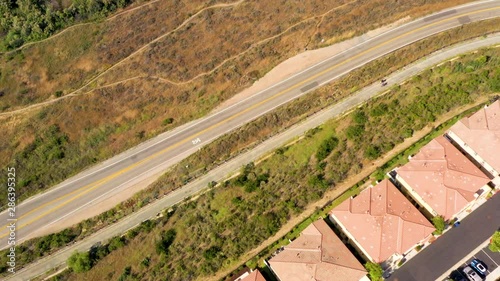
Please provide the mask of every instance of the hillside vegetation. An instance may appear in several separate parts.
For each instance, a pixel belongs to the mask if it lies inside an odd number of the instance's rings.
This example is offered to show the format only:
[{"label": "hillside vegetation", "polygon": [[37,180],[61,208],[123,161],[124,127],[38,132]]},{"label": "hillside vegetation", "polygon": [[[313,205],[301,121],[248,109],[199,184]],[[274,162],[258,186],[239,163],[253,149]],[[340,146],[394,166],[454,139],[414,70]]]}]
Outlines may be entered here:
[{"label": "hillside vegetation", "polygon": [[354,36],[409,15],[416,17],[429,12],[468,1],[437,0],[399,1],[397,5],[385,0],[333,1],[188,1],[153,1],[102,21],[69,28],[50,39],[2,54],[0,58],[0,111],[7,112],[45,101],[57,100],[49,105],[9,117],[0,117],[3,136],[0,140],[1,169],[11,164],[19,169],[19,200],[24,199],[99,161],[103,160],[164,131],[204,115],[218,105],[249,85],[281,61],[307,48],[315,48]]},{"label": "hillside vegetation", "polygon": [[118,9],[124,7],[130,3],[130,0],[89,0],[85,1],[79,0],[54,1],[42,0],[3,0],[0,4],[0,13],[2,16],[0,19],[0,50],[4,51],[13,49],[19,47],[27,42],[36,41],[44,39],[63,28],[77,22],[101,19]]},{"label": "hillside vegetation", "polygon": [[145,223],[135,230],[129,232],[120,247],[111,252],[106,245],[105,255],[94,255],[93,268],[83,273],[66,272],[57,280],[100,280],[122,278],[134,280],[156,280],[160,278],[171,280],[193,280],[209,276],[238,262],[238,258],[278,231],[285,222],[301,213],[307,205],[320,199],[326,191],[334,189],[337,184],[358,173],[375,159],[388,152],[396,145],[447,113],[500,91],[500,48],[482,50],[442,64],[418,75],[402,86],[395,87],[386,94],[371,101],[359,109],[337,120],[332,120],[308,133],[305,138],[290,146],[278,149],[275,154],[256,165],[251,163],[243,167],[239,176],[218,186],[195,200],[177,207],[157,221]]},{"label": "hillside vegetation", "polygon": [[[394,71],[434,51],[458,42],[481,35],[497,31],[500,26],[500,19],[493,19],[467,25],[444,32],[400,49],[395,52],[369,63],[346,76],[283,106],[253,121],[230,133],[220,137],[197,152],[178,163],[168,171],[155,183],[123,202],[97,216],[83,221],[74,226],[60,232],[42,237],[38,237],[25,242],[18,249],[16,266],[21,267],[42,257],[50,254],[60,249],[67,244],[84,238],[128,215],[163,195],[182,186],[191,180],[203,174],[245,150],[252,148],[260,142],[276,133],[289,127],[315,112],[344,98],[361,87],[368,85],[388,75]],[[187,164],[191,169],[185,169]]]},{"label": "hillside vegetation", "polygon": [[[65,245],[84,238],[130,214],[161,196],[179,187],[245,150],[252,148],[260,142],[276,133],[289,127],[315,112],[342,99],[358,89],[372,83],[431,52],[467,39],[497,31],[500,26],[500,20],[494,19],[467,25],[438,34],[403,48],[353,71],[348,75],[321,88],[253,121],[205,146],[200,150],[177,164],[163,175],[157,182],[126,200],[99,215],[81,222],[74,226],[54,234],[35,238],[25,242],[18,249],[16,266],[21,267],[42,257],[50,254],[60,249]],[[185,169],[187,164],[192,169]],[[346,193],[342,196],[351,196]]]}]

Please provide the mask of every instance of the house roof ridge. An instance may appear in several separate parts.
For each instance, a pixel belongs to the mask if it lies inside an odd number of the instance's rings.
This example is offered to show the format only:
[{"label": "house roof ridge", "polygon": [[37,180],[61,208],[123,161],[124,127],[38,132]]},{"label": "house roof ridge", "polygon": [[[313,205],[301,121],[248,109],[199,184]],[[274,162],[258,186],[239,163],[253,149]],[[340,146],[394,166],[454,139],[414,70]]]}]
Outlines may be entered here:
[{"label": "house roof ridge", "polygon": [[[426,225],[425,222],[423,223],[410,220],[406,219],[403,218],[403,217],[391,214],[391,215],[396,216],[402,220],[404,222],[412,223],[426,227],[430,227]],[[429,223],[430,225],[430,222]]]},{"label": "house roof ridge", "polygon": [[403,252],[402,248],[403,242],[403,236],[402,232],[405,221],[406,222],[402,217],[398,216],[398,234],[401,234],[397,236],[397,241],[396,249],[401,253]]},{"label": "house roof ridge", "polygon": [[272,261],[272,263],[286,263],[303,264],[318,264],[317,262],[313,262],[299,261],[285,261],[280,260],[276,261]]},{"label": "house roof ridge", "polygon": [[[378,253],[377,260],[383,260],[381,256],[382,256],[381,253],[382,252],[381,247],[383,241],[383,235],[380,235],[379,238]],[[383,217],[382,220],[382,222],[380,226],[380,233],[383,234],[384,232],[385,221],[385,217]]]},{"label": "house roof ridge", "polygon": [[317,252],[322,250],[316,249],[300,248],[289,248],[287,249],[292,250],[304,252]]},{"label": "house roof ridge", "polygon": [[340,267],[348,268],[354,270],[363,271],[363,272],[366,270],[357,268],[351,266],[338,264],[333,262],[323,261],[322,262],[322,263],[326,263],[334,265]]},{"label": "house roof ridge", "polygon": [[369,195],[368,197],[369,201],[368,199],[369,204],[368,209],[369,207],[369,213],[367,213],[371,216],[375,216],[373,215],[373,211],[372,196],[374,195],[373,192],[373,186],[372,186],[368,189],[369,191]]},{"label": "house roof ridge", "polygon": [[[447,170],[454,171],[464,174],[466,174],[473,177],[483,179],[489,179],[482,171],[479,175],[472,173],[474,172],[469,172],[469,170],[459,170],[452,167],[454,166],[447,166]],[[480,172],[479,168],[478,169]]]},{"label": "house roof ridge", "polygon": [[486,109],[484,106],[480,111],[482,114],[484,118],[485,126],[486,124],[486,129],[489,130],[488,117],[486,110]]}]

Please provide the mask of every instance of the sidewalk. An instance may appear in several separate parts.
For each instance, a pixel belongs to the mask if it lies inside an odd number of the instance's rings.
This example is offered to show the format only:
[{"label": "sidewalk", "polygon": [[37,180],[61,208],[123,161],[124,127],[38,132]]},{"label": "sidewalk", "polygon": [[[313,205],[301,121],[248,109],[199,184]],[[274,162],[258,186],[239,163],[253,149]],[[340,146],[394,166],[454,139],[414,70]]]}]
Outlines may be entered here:
[{"label": "sidewalk", "polygon": [[487,276],[485,280],[488,281],[495,281],[500,280],[500,267],[497,268]]}]

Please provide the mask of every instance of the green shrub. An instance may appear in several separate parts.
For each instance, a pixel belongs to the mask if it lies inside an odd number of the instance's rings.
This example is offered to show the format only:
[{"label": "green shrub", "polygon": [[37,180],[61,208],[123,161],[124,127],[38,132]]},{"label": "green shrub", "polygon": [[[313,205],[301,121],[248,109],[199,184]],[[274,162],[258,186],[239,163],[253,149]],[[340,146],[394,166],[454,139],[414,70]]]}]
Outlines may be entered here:
[{"label": "green shrub", "polygon": [[172,124],[174,121],[174,119],[172,118],[167,118],[163,120],[162,125],[164,126]]},{"label": "green shrub", "polygon": [[388,109],[388,105],[385,103],[380,103],[373,107],[374,108],[370,111],[370,115],[375,117],[380,116],[381,116],[387,113]]},{"label": "green shrub", "polygon": [[110,252],[120,248],[126,245],[126,241],[124,237],[118,236],[116,236],[112,238],[108,244],[108,247],[107,247]]},{"label": "green shrub", "polygon": [[360,109],[359,109],[355,111],[352,118],[355,123],[360,125],[365,124],[368,120],[368,119],[365,113]]},{"label": "green shrub", "polygon": [[91,269],[92,267],[92,262],[90,258],[89,252],[82,252],[84,253],[74,252],[69,258],[67,262],[69,268],[75,272],[78,273],[85,272]]},{"label": "green shrub", "polygon": [[381,154],[380,148],[376,146],[372,145],[370,145],[365,149],[364,156],[369,159],[372,160],[377,159]]},{"label": "green shrub", "polygon": [[148,257],[144,258],[141,262],[141,266],[146,268],[149,267],[150,263],[150,257]]},{"label": "green shrub", "polygon": [[443,217],[441,216],[436,216],[432,218],[432,222],[434,226],[436,229],[433,233],[436,235],[441,235],[443,232],[446,226],[446,223]]},{"label": "green shrub", "polygon": [[318,161],[319,162],[320,162],[326,158],[337,146],[339,142],[339,141],[336,137],[332,136],[324,140],[323,141],[320,145],[316,153],[316,157]]},{"label": "green shrub", "polygon": [[156,244],[156,251],[159,255],[160,254],[168,255],[169,251],[169,247],[171,246],[175,239],[176,235],[176,231],[173,229],[169,229],[169,230],[165,232],[163,231],[161,235],[161,239]]},{"label": "green shrub", "polygon": [[128,267],[125,267],[123,272],[118,279],[118,281],[124,281],[128,279],[128,275],[129,277],[132,273],[131,266],[126,266]]},{"label": "green shrub", "polygon": [[203,255],[206,260],[211,260],[215,258],[221,250],[220,248],[216,246],[213,246],[208,249],[204,251]]},{"label": "green shrub", "polygon": [[311,186],[316,186],[325,189],[328,187],[328,183],[323,174],[316,174],[309,177],[308,182]]},{"label": "green shrub", "polygon": [[365,265],[366,270],[368,271],[368,275],[371,281],[378,281],[383,280],[382,275],[383,277],[383,270],[381,266],[377,263],[367,262]]},{"label": "green shrub", "polygon": [[489,245],[489,249],[493,252],[500,252],[500,231],[496,231],[493,236],[492,235],[491,241]]},{"label": "green shrub", "polygon": [[238,205],[242,203],[243,202],[241,197],[240,196],[236,196],[238,197],[235,197],[231,200],[234,205]]},{"label": "green shrub", "polygon": [[357,139],[363,135],[364,131],[364,126],[360,125],[352,125],[348,127],[346,131],[346,136],[349,140],[353,140]]}]

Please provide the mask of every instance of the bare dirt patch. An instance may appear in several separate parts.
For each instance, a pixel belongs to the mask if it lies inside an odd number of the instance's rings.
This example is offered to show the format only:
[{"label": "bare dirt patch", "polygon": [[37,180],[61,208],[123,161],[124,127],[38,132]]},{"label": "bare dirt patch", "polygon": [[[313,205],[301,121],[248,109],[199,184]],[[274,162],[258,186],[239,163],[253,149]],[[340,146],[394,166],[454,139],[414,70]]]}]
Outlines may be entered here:
[{"label": "bare dirt patch", "polygon": [[295,74],[338,54],[349,49],[358,44],[368,40],[389,30],[405,23],[411,20],[411,17],[406,17],[389,25],[367,32],[366,34],[337,43],[330,46],[314,50],[307,50],[281,63],[275,67],[264,76],[253,83],[250,87],[245,89],[234,96],[217,107],[214,111],[218,111],[223,109],[244,99],[270,87],[275,84],[288,78]]}]

